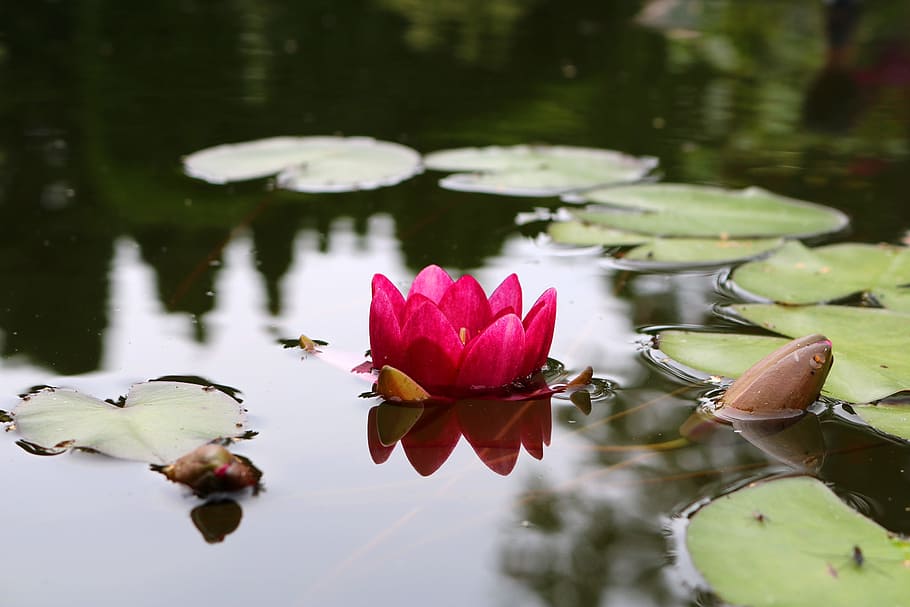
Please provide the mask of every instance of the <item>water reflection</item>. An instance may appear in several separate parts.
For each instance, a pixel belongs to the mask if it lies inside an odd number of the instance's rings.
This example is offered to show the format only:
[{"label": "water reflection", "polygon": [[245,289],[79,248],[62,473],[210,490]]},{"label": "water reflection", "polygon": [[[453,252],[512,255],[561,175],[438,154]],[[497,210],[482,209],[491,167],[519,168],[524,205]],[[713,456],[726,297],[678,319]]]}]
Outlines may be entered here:
[{"label": "water reflection", "polygon": [[538,460],[543,458],[544,447],[550,444],[552,428],[551,402],[549,397],[524,401],[462,400],[451,403],[432,403],[421,405],[409,405],[385,402],[370,409],[367,420],[368,446],[374,462],[380,464],[386,462],[396,445],[400,442],[407,458],[416,471],[423,476],[429,476],[438,470],[449,457],[462,436],[488,468],[501,475],[509,475],[515,467],[521,448]]},{"label": "water reflection", "polygon": [[231,534],[239,527],[242,517],[242,508],[236,501],[226,498],[219,498],[210,500],[192,509],[190,517],[194,525],[201,534],[207,543],[211,544],[223,542],[227,535]]}]

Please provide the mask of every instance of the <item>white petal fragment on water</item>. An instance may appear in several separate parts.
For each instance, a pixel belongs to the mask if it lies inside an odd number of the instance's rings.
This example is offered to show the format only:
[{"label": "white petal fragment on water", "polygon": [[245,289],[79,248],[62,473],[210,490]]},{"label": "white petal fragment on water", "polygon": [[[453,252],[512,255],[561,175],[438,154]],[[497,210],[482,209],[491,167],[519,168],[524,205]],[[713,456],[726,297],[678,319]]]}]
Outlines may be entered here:
[{"label": "white petal fragment on water", "polygon": [[239,437],[244,431],[244,412],[239,402],[215,388],[180,382],[153,381],[132,385],[122,408],[70,389],[45,389],[24,398],[13,412],[16,429],[23,439],[45,448],[70,447],[89,448],[113,457],[166,464],[197,447],[218,438]]},{"label": "white petal fragment on water", "polygon": [[657,166],[658,160],[652,157],[636,157],[611,150],[564,146],[530,145],[517,145],[506,147],[462,148],[433,152],[424,157],[425,167],[436,170],[458,172],[440,180],[440,186],[448,189],[520,196],[551,196],[591,187],[639,180]]},{"label": "white petal fragment on water", "polygon": [[338,192],[371,189],[396,184],[422,172],[421,156],[414,150],[396,143],[376,140],[368,137],[277,137],[241,143],[221,145],[196,152],[183,159],[184,172],[189,176],[216,184],[221,184],[278,175],[279,187],[302,192]]}]

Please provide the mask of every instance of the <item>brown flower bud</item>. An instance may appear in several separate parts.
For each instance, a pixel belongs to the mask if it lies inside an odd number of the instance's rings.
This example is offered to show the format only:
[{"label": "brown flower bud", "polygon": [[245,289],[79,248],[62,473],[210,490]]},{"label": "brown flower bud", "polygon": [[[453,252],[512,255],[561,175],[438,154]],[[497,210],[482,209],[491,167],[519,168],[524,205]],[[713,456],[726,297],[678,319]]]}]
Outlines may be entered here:
[{"label": "brown flower bud", "polygon": [[806,410],[818,397],[833,362],[832,342],[818,333],[793,340],[760,360],[735,381],[721,398],[722,407],[718,412],[721,416],[742,417],[744,412],[747,416],[776,417],[790,415]]}]

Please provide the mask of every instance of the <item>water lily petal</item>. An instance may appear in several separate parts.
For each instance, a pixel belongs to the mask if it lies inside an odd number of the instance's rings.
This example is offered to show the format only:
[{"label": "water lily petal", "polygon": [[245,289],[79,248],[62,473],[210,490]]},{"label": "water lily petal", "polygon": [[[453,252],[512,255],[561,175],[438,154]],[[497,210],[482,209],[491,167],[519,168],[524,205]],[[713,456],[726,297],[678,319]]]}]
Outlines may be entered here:
[{"label": "water lily petal", "polygon": [[379,292],[383,292],[391,303],[400,327],[400,325],[403,320],[402,314],[404,310],[405,302],[404,298],[398,288],[385,276],[381,274],[376,274],[373,278],[371,287],[373,298]]},{"label": "water lily petal", "polygon": [[430,265],[425,268],[416,276],[408,294],[408,299],[417,294],[424,295],[432,301],[438,304],[442,297],[454,281],[445,270],[436,265]]},{"label": "water lily petal", "polygon": [[525,332],[520,319],[513,313],[501,317],[488,326],[478,337],[468,343],[465,348],[458,374],[455,380],[455,385],[460,388],[475,389],[497,388],[508,384],[518,377],[518,369],[522,363],[525,350]]},{"label": "water lily petal", "polygon": [[504,279],[500,285],[494,290],[489,299],[491,310],[493,317],[497,317],[510,311],[520,317],[522,313],[522,292],[520,283],[517,275],[513,273]]},{"label": "water lily petal", "polygon": [[[369,330],[371,357],[375,368],[381,368],[386,365],[397,366],[400,361],[402,349],[402,339],[399,318],[394,301],[394,294],[391,299],[386,288],[375,289],[370,307]],[[404,308],[403,298],[400,307]],[[374,287],[377,282],[374,277]],[[400,292],[397,297],[401,299]]]},{"label": "water lily petal", "polygon": [[426,388],[451,385],[455,378],[458,363],[462,354],[463,346],[455,329],[436,305],[422,296],[417,296],[414,303],[409,299],[406,305],[406,320],[402,332],[403,358],[400,369],[407,369],[407,374],[422,386]]},{"label": "water lily petal", "polygon": [[523,322],[525,330],[525,356],[519,369],[519,376],[526,376],[538,370],[545,365],[554,333],[556,314],[556,289],[550,288],[544,292],[530,309]]},{"label": "water lily petal", "polygon": [[456,330],[467,329],[464,338],[466,343],[478,335],[490,322],[492,316],[489,302],[483,289],[476,279],[468,275],[462,277],[449,288],[439,302],[439,308],[446,316]]}]

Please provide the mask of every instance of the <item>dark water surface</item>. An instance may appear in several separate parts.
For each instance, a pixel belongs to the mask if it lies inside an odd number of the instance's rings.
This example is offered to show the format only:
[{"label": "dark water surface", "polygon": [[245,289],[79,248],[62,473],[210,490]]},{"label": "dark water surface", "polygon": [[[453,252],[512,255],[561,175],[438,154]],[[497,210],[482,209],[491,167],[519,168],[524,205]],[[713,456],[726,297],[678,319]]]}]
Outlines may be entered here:
[{"label": "dark water surface", "polygon": [[[0,605],[465,605],[691,605],[697,596],[686,573],[673,565],[665,532],[669,517],[687,504],[748,479],[788,469],[731,433],[704,445],[668,451],[618,452],[613,446],[674,440],[700,393],[653,372],[637,351],[641,325],[713,322],[714,278],[710,273],[636,274],[609,269],[596,255],[560,255],[515,221],[516,214],[559,202],[444,191],[431,172],[392,188],[349,194],[301,195],[272,191],[261,181],[223,188],[183,177],[179,158],[206,146],[284,134],[366,135],[404,143],[424,152],[456,146],[540,142],[601,147],[660,157],[663,180],[735,186],[754,185],[836,207],[852,216],[850,240],[898,242],[910,227],[910,9],[905,2],[865,1],[863,11],[827,37],[822,2],[595,2],[559,0],[282,2],[278,1],[60,2],[37,0],[0,6],[0,281],[0,410],[15,408],[17,395],[35,384],[67,385],[106,399],[126,392],[131,383],[165,375],[195,375],[240,389],[258,437],[236,447],[264,471],[265,493],[238,498],[243,520],[221,543],[206,543],[190,516],[202,502],[140,464],[83,453],[38,458],[16,447],[11,433],[0,444],[3,590]],[[369,347],[367,327],[371,276],[380,271],[404,287],[426,263],[475,274],[488,290],[513,271],[520,275],[528,303],[550,285],[560,293],[553,356],[575,371],[589,365],[618,388],[586,415],[566,400],[552,400],[552,439],[539,462],[522,449],[511,475],[499,475],[483,462],[497,459],[463,439],[433,475],[419,475],[400,445],[381,466],[372,460],[365,429],[372,400],[357,398],[369,386],[343,370]],[[910,531],[906,447],[888,444],[828,460],[820,473],[865,512],[896,531]],[[329,341],[340,367],[282,348],[276,340],[304,334]],[[820,424],[829,446],[874,440],[828,415]],[[213,512],[236,520],[232,505]]]}]

